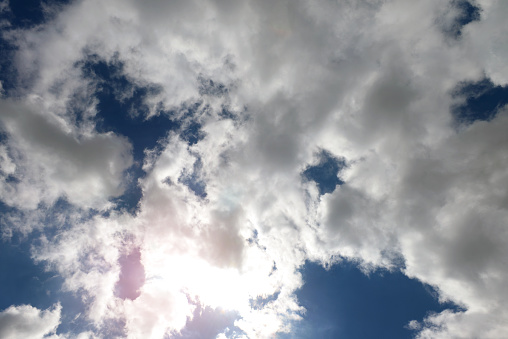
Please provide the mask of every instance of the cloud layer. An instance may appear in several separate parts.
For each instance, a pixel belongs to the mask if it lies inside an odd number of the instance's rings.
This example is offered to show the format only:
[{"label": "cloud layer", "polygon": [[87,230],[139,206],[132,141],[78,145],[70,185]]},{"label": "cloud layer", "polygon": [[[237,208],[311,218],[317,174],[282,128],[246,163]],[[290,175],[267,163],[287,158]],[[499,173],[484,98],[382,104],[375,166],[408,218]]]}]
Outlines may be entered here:
[{"label": "cloud layer", "polygon": [[[508,139],[508,111],[500,105],[490,121],[477,120],[467,124],[456,121],[450,109],[461,102],[454,93],[461,83],[489,79],[498,86],[507,85],[506,3],[500,0],[470,2],[481,10],[479,19],[465,24],[463,2],[434,0],[422,2],[366,0],[332,2],[326,1],[114,1],[80,0],[61,7],[46,7],[47,22],[30,28],[3,28],[4,39],[16,47],[10,84],[1,100],[0,193],[3,204],[14,208],[4,217],[3,235],[40,229],[43,235],[33,245],[33,257],[64,277],[64,289],[79,293],[88,306],[86,316],[100,336],[112,324],[124,323],[127,338],[160,338],[180,332],[199,305],[238,312],[237,331],[229,330],[220,336],[262,338],[289,331],[304,313],[293,293],[304,283],[298,270],[308,260],[329,264],[345,259],[356,261],[366,271],[379,268],[402,269],[406,275],[436,287],[442,300],[454,301],[465,309],[461,312],[446,311],[410,325],[420,338],[500,338],[508,335],[507,263]],[[133,141],[114,130],[100,131],[101,113],[97,94],[103,87],[100,74],[86,73],[83,64],[100,62],[120,69],[130,88],[111,83],[115,100],[124,102],[136,94],[135,88],[155,88],[144,96],[142,105],[113,114],[146,119],[160,115],[175,122],[175,126],[139,159],[133,159]],[[120,298],[117,292],[122,269],[121,258],[137,250],[145,281],[132,298]],[[30,306],[10,307],[0,317],[53,319],[28,329],[35,339],[56,331],[60,309],[42,312]],[[323,154],[342,161],[335,190],[325,191],[304,172],[321,163]],[[135,215],[116,207],[115,201],[133,179],[143,192]],[[70,205],[69,210],[51,218],[42,218],[62,198]],[[133,165],[146,173],[134,179],[129,177]],[[188,133],[197,133],[197,139],[189,143]]]}]

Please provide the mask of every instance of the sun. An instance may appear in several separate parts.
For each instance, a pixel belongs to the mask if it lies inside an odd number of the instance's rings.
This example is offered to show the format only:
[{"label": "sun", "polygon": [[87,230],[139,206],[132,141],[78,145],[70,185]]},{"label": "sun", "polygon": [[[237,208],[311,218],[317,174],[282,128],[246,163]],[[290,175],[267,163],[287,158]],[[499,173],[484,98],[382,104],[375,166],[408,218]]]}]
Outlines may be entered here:
[{"label": "sun", "polygon": [[263,258],[251,253],[242,269],[234,267],[219,267],[198,256],[194,256],[188,253],[184,254],[163,254],[156,251],[145,251],[143,261],[145,268],[147,282],[153,279],[160,280],[168,291],[185,293],[191,300],[199,302],[202,306],[206,306],[227,311],[250,312],[252,300],[260,296],[265,296],[274,293],[275,287],[269,276],[274,262],[264,262]]},{"label": "sun", "polygon": [[215,308],[219,308],[225,310],[235,310],[239,311],[248,307],[249,303],[250,294],[248,285],[244,284],[244,278],[238,270],[233,268],[224,268],[216,267],[201,258],[188,255],[174,255],[166,257],[162,262],[146,262],[147,277],[147,281],[154,279],[161,280],[166,288],[174,292],[178,291],[184,293],[201,304]]}]

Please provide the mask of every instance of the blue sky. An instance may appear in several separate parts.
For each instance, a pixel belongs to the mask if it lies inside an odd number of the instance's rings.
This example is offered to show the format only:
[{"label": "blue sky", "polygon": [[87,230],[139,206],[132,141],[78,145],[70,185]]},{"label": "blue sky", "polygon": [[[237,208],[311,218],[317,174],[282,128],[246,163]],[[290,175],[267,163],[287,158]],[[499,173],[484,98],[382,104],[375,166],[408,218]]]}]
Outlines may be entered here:
[{"label": "blue sky", "polygon": [[438,0],[268,1],[48,0],[0,0],[0,337],[41,339],[150,338],[280,338],[417,338],[507,338],[508,229],[508,133],[507,4],[502,0]]}]

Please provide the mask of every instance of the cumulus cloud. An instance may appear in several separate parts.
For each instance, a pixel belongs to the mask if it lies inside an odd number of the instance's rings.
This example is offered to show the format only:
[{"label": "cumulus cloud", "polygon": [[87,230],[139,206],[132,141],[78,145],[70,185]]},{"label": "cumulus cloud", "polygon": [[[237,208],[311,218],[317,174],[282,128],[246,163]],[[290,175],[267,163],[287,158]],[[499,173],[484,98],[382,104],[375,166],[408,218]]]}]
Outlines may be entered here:
[{"label": "cumulus cloud", "polygon": [[67,124],[37,110],[34,103],[2,101],[0,105],[2,112],[1,120],[4,133],[9,135],[7,146],[2,147],[5,160],[4,173],[19,180],[13,181],[3,179],[2,186],[4,201],[10,205],[22,208],[35,208],[40,201],[51,205],[59,196],[64,196],[72,203],[82,206],[103,208],[108,198],[122,194],[122,172],[131,165],[130,144],[123,138],[110,134],[97,134],[88,136],[76,135]]},{"label": "cumulus cloud", "polygon": [[[367,271],[378,268],[401,269],[408,275],[436,287],[442,300],[451,300],[464,307],[464,311],[439,313],[408,325],[420,338],[500,338],[508,333],[502,319],[506,317],[507,245],[507,110],[499,106],[493,119],[458,127],[450,112],[457,83],[488,78],[496,85],[506,85],[504,47],[506,6],[502,0],[479,0],[480,19],[460,27],[461,39],[451,39],[445,28],[459,25],[454,2],[435,0],[422,2],[363,0],[332,3],[325,1],[111,1],[81,0],[62,7],[51,20],[35,28],[6,30],[3,37],[16,46],[15,65],[18,75],[13,97],[0,101],[2,131],[6,136],[0,147],[1,200],[20,210],[33,210],[63,198],[87,217],[75,218],[54,237],[43,235],[33,248],[34,260],[45,262],[65,278],[64,289],[79,293],[87,304],[87,316],[98,331],[112,325],[105,320],[124,320],[126,337],[158,338],[180,332],[199,304],[236,311],[240,315],[235,325],[251,338],[264,338],[285,331],[304,314],[294,293],[304,283],[298,270],[307,259],[329,264],[344,258],[356,261]],[[144,118],[160,114],[179,123],[180,129],[169,132],[139,160],[145,174],[137,179],[142,196],[135,215],[116,209],[112,199],[124,193],[127,169],[133,164],[130,141],[117,132],[99,132],[96,125],[101,116],[96,95],[101,85],[97,78],[84,72],[82,64],[99,60],[106,64],[122,64],[121,72],[134,86],[159,88],[142,99],[147,107]],[[303,174],[322,152],[346,162],[335,190],[325,192]],[[121,273],[121,257],[135,249],[146,277],[135,298],[120,298],[115,292]],[[194,122],[201,137],[189,144],[182,131]],[[27,308],[39,318],[58,313]],[[196,194],[193,184],[198,183],[205,194]],[[89,216],[90,209],[108,212]],[[53,333],[57,324],[39,333]],[[253,300],[266,300],[254,308]]]},{"label": "cumulus cloud", "polygon": [[2,338],[8,339],[23,338],[32,339],[53,338],[57,338],[55,334],[56,330],[60,323],[61,307],[58,303],[51,308],[46,310],[40,310],[30,305],[12,306],[0,312],[0,334]]}]

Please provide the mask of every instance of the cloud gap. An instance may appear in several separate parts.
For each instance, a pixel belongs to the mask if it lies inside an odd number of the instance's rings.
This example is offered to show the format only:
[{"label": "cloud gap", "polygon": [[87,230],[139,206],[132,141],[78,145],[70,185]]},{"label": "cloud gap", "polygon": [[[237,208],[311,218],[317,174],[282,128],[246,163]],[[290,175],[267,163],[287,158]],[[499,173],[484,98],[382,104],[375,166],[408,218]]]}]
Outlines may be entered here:
[{"label": "cloud gap", "polygon": [[302,175],[304,179],[314,181],[318,186],[320,195],[333,192],[337,185],[341,185],[345,183],[338,176],[339,172],[345,167],[347,166],[345,159],[336,157],[326,150],[322,150],[319,154],[319,162],[315,165],[310,165],[303,171]]},{"label": "cloud gap", "polygon": [[459,40],[462,38],[462,34],[464,27],[472,22],[479,21],[481,20],[481,15],[482,9],[475,1],[463,0],[452,0],[450,3],[450,7],[446,13],[438,20],[444,35],[455,40]]},{"label": "cloud gap", "polygon": [[201,158],[198,156],[194,162],[192,171],[186,171],[182,172],[178,180],[185,185],[197,196],[204,199],[207,195],[206,188],[206,182],[201,178],[203,165]]},{"label": "cloud gap", "polygon": [[148,116],[149,110],[145,103],[146,98],[160,93],[158,87],[153,85],[139,86],[129,80],[123,73],[123,65],[119,62],[108,63],[91,59],[84,63],[82,67],[85,77],[99,81],[96,96],[99,101],[97,105],[97,113],[95,120],[98,131],[103,132],[113,131],[127,137],[132,143],[134,150],[134,159],[141,162],[144,157],[144,150],[154,148],[161,139],[165,138],[170,131],[179,128],[179,123],[169,118],[167,114],[160,112],[154,116]]},{"label": "cloud gap", "polygon": [[453,0],[451,5],[459,9],[459,14],[456,18],[456,22],[459,27],[457,33],[460,36],[462,27],[472,22],[481,20],[481,8],[476,4],[474,0],[473,1],[463,0]]},{"label": "cloud gap", "polygon": [[39,0],[34,0],[12,1],[9,1],[9,11],[7,11],[7,16],[13,28],[17,29],[18,28],[25,29],[34,27],[42,24],[52,18],[52,14],[56,11],[51,9],[57,7],[60,11],[65,6],[71,4],[74,0],[50,0],[42,2]]},{"label": "cloud gap", "polygon": [[200,141],[205,137],[205,133],[201,130],[201,124],[196,121],[190,121],[190,122],[187,126],[181,133],[181,138],[189,143],[190,146],[194,145]]},{"label": "cloud gap", "polygon": [[[344,260],[326,269],[319,264],[307,261],[301,270],[305,284],[296,294],[301,304],[307,309],[303,321],[295,326],[295,332],[290,335],[279,335],[280,339],[290,338],[295,336],[306,337],[313,336],[334,338],[345,336],[351,339],[399,338],[411,336],[410,330],[405,326],[412,320],[417,319],[421,321],[430,314],[447,310],[458,312],[465,310],[450,302],[440,303],[437,299],[437,293],[433,288],[414,279],[410,279],[399,271],[377,270],[366,275],[358,266],[358,262]],[[336,301],[330,304],[328,300]]]},{"label": "cloud gap", "polygon": [[478,81],[467,81],[459,83],[453,91],[451,96],[456,100],[461,100],[450,108],[455,121],[459,125],[469,125],[477,121],[490,121],[496,116],[500,109],[508,103],[508,86],[495,85],[489,78],[485,78]]}]

